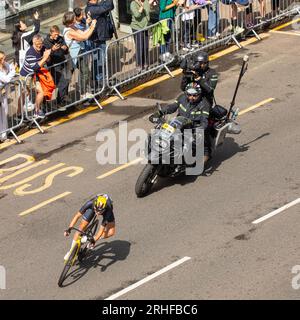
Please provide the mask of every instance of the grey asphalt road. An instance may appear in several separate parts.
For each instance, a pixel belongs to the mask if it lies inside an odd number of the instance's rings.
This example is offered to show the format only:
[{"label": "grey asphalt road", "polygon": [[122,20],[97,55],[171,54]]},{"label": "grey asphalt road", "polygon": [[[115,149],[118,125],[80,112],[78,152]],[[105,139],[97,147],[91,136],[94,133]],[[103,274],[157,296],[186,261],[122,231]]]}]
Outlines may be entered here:
[{"label": "grey asphalt road", "polygon": [[[232,96],[243,55],[248,54],[250,58],[249,69],[242,82],[236,103],[242,111],[270,97],[275,99],[238,117],[243,133],[229,136],[213,158],[213,173],[209,176],[187,177],[160,180],[151,194],[142,199],[137,199],[134,192],[135,183],[143,165],[134,165],[101,179],[95,178],[118,167],[118,165],[99,165],[96,160],[96,153],[101,144],[95,137],[101,128],[112,128],[117,133],[116,121],[128,119],[128,130],[138,128],[151,129],[151,124],[146,120],[157,100],[166,103],[173,100],[179,92],[180,77],[165,81],[106,107],[101,111],[94,112],[27,139],[24,144],[12,146],[0,152],[0,168],[12,171],[0,171],[0,197],[1,213],[0,236],[0,264],[6,268],[6,290],[0,290],[0,299],[105,299],[186,256],[192,258],[169,271],[123,295],[119,299],[299,299],[300,292],[292,286],[295,275],[291,269],[300,263],[299,204],[257,225],[251,223],[256,219],[298,198],[300,182],[299,147],[300,139],[299,128],[300,70],[299,59],[300,37],[272,32],[268,38],[215,60],[211,65],[219,72],[220,78],[216,93],[218,103],[228,106]],[[63,266],[63,257],[70,246],[70,239],[63,238],[63,231],[84,201],[97,192],[108,192],[114,200],[117,232],[115,237],[100,242],[83,264],[74,266],[62,289],[56,285]],[[14,175],[17,169],[12,168],[26,161],[20,158],[4,165],[3,161],[17,154],[34,156],[36,167]],[[20,213],[65,192],[70,194],[25,216],[19,216]],[[39,175],[43,170],[58,165],[50,171]],[[56,172],[52,177],[47,175]]]}]

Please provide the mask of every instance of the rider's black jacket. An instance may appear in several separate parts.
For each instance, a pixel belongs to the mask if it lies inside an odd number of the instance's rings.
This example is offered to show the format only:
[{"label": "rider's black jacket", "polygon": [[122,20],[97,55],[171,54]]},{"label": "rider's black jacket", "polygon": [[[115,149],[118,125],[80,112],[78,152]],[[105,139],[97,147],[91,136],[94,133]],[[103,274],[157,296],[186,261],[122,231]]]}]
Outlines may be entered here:
[{"label": "rider's black jacket", "polygon": [[[207,99],[211,106],[213,105],[214,93],[214,91],[217,85],[218,80],[218,76],[215,70],[208,68],[209,69],[205,72],[198,74],[197,78],[194,74],[192,78],[191,75],[183,74],[183,76],[181,84],[181,91],[185,91],[187,84],[192,83],[190,82],[195,82],[200,85],[201,89],[203,90],[203,94]],[[201,79],[197,79],[199,77],[201,77]]]},{"label": "rider's black jacket", "polygon": [[193,126],[201,126],[205,130],[208,125],[208,119],[211,107],[210,103],[208,102],[206,98],[203,98],[198,102],[192,105],[189,101],[185,93],[179,96],[175,102],[162,108],[162,112],[165,114],[170,114],[176,112],[178,109],[178,115],[183,116],[193,121]]}]

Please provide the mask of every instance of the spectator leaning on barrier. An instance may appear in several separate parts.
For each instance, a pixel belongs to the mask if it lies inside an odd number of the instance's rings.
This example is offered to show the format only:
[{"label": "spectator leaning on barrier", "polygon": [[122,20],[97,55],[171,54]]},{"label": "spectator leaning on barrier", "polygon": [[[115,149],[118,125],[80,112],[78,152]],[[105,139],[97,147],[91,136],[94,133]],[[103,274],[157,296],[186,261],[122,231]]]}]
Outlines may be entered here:
[{"label": "spectator leaning on barrier", "polygon": [[207,35],[208,39],[214,40],[218,38],[220,34],[219,34],[218,30],[219,22],[219,0],[208,0],[210,1],[206,1],[207,5],[208,17],[208,31]]},{"label": "spectator leaning on barrier", "polygon": [[51,53],[51,49],[46,49],[43,45],[43,38],[39,35],[35,35],[33,38],[33,43],[32,47],[30,47],[26,53],[25,58],[24,64],[20,72],[21,80],[25,81],[27,79],[26,84],[30,90],[35,89],[36,94],[35,105],[35,110],[38,116],[42,118],[45,116],[41,109],[41,105],[43,101],[44,97],[44,93],[40,83],[37,77],[34,77],[34,74],[42,67],[43,67],[47,60],[48,60]]},{"label": "spectator leaning on barrier", "polygon": [[[230,30],[232,30],[235,35],[240,34],[244,32],[244,28],[243,27],[238,25],[238,15],[237,0],[221,0],[221,2],[225,5],[230,5],[231,7],[231,25],[229,26]],[[244,0],[240,0],[242,1]]]},{"label": "spectator leaning on barrier", "polygon": [[15,61],[20,69],[23,65],[24,61],[26,52],[32,44],[32,40],[34,35],[38,34],[40,30],[40,26],[39,13],[36,11],[33,16],[33,29],[29,31],[27,31],[27,26],[23,20],[21,20],[15,25],[15,29],[13,33],[11,38],[12,42],[12,45],[15,50]]},{"label": "spectator leaning on barrier", "polygon": [[266,5],[265,0],[258,0],[260,5],[260,16],[258,17],[260,20],[260,22],[266,22]]},{"label": "spectator leaning on barrier", "polygon": [[134,33],[134,38],[136,49],[136,63],[138,71],[142,71],[143,68],[147,69],[149,62],[149,37],[148,30],[142,30],[148,26],[150,19],[150,4],[154,1],[144,0],[133,0],[130,4],[130,9],[132,17],[131,25],[132,31]]},{"label": "spectator leaning on barrier", "polygon": [[[192,30],[195,17],[195,11],[189,11],[191,12],[184,13],[182,16],[182,36],[184,44],[183,50],[186,51],[192,50],[192,44],[194,33],[192,33]],[[194,3],[194,0],[185,0],[181,5],[184,12],[187,11],[194,9],[197,7]]]},{"label": "spectator leaning on barrier", "polygon": [[92,20],[91,24],[88,29],[84,31],[80,30],[75,27],[76,21],[74,12],[66,12],[63,17],[63,23],[65,26],[63,33],[65,41],[69,49],[69,52],[72,59],[72,71],[79,67],[80,75],[80,90],[81,98],[85,98],[87,86],[88,86],[88,66],[85,58],[81,56],[78,59],[78,55],[79,55],[85,52],[85,48],[84,41],[90,38],[94,31],[96,26],[97,21],[96,19]]},{"label": "spectator leaning on barrier", "polygon": [[9,83],[13,78],[15,75],[15,69],[16,65],[10,64],[7,63],[5,53],[2,51],[0,51],[0,142],[2,142],[7,139],[7,133],[2,131],[4,131],[8,129],[8,123],[7,119],[8,113],[8,100],[7,93],[5,89],[5,84]]},{"label": "spectator leaning on barrier", "polygon": [[63,38],[60,34],[60,30],[58,26],[54,25],[54,26],[50,27],[50,32],[47,36],[44,41],[44,45],[46,49],[51,49],[50,59],[47,62],[47,66],[51,68],[49,68],[55,84],[58,90],[57,101],[60,111],[64,111],[65,109],[64,105],[67,104],[65,100],[67,95],[68,83],[69,85],[67,74],[68,70],[67,70],[66,56],[69,50]]},{"label": "spectator leaning on barrier", "polygon": [[161,52],[163,61],[165,61],[167,56],[169,55],[171,51],[172,31],[173,26],[174,22],[175,14],[178,4],[178,0],[160,0],[159,3],[160,8],[159,15],[159,20],[170,19],[168,22],[167,26],[169,30],[169,32],[167,32],[164,36],[165,42],[166,43],[161,45]]},{"label": "spectator leaning on barrier", "polygon": [[96,29],[91,38],[92,46],[93,49],[100,48],[100,50],[95,53],[94,58],[94,82],[96,87],[102,86],[103,78],[103,70],[102,61],[104,57],[106,49],[106,41],[112,39],[113,35],[113,27],[110,16],[110,13],[114,8],[113,0],[100,0],[98,3],[97,0],[89,0],[85,10],[87,17],[89,16],[93,19],[96,19],[97,21]]},{"label": "spectator leaning on barrier", "polygon": [[65,13],[63,17],[63,24],[65,27],[63,33],[64,39],[69,49],[69,52],[72,58],[73,64],[73,69],[77,68],[77,59],[78,55],[84,52],[84,41],[90,38],[94,31],[96,26],[97,21],[94,19],[88,29],[83,31],[75,27],[76,21],[75,13],[70,11]]},{"label": "spectator leaning on barrier", "polygon": [[[195,11],[194,22],[193,21],[194,28],[193,33],[197,44],[200,44],[206,40],[204,36],[204,32],[201,30],[203,30],[201,13],[202,9],[199,8],[199,9]],[[206,0],[193,0],[194,4],[198,6],[196,7],[202,7],[206,4]]]},{"label": "spectator leaning on barrier", "polygon": [[280,0],[272,0],[271,3],[272,16],[274,17],[280,14]]}]

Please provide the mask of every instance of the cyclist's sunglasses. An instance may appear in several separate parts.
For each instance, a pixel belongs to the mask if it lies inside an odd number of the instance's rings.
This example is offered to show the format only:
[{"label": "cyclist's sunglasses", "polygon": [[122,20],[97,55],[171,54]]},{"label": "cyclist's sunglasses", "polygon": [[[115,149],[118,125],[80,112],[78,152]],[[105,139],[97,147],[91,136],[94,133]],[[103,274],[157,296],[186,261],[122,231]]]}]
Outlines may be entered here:
[{"label": "cyclist's sunglasses", "polygon": [[188,93],[186,94],[190,97],[197,97],[200,95],[198,94],[194,94]]}]

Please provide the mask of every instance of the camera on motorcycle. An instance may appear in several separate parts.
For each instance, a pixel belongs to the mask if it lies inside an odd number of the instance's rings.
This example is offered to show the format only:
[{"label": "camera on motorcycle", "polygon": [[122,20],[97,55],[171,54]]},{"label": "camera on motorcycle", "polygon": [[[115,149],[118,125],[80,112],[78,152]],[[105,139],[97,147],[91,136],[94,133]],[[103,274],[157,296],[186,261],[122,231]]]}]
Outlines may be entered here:
[{"label": "camera on motorcycle", "polygon": [[149,120],[150,122],[155,124],[159,122],[160,118],[163,116],[163,112],[160,104],[158,102],[157,105],[158,111],[154,113],[151,116],[150,114]]},{"label": "camera on motorcycle", "polygon": [[155,115],[157,114],[153,114],[149,116],[149,120],[150,122],[155,124],[158,123],[159,118]]}]

